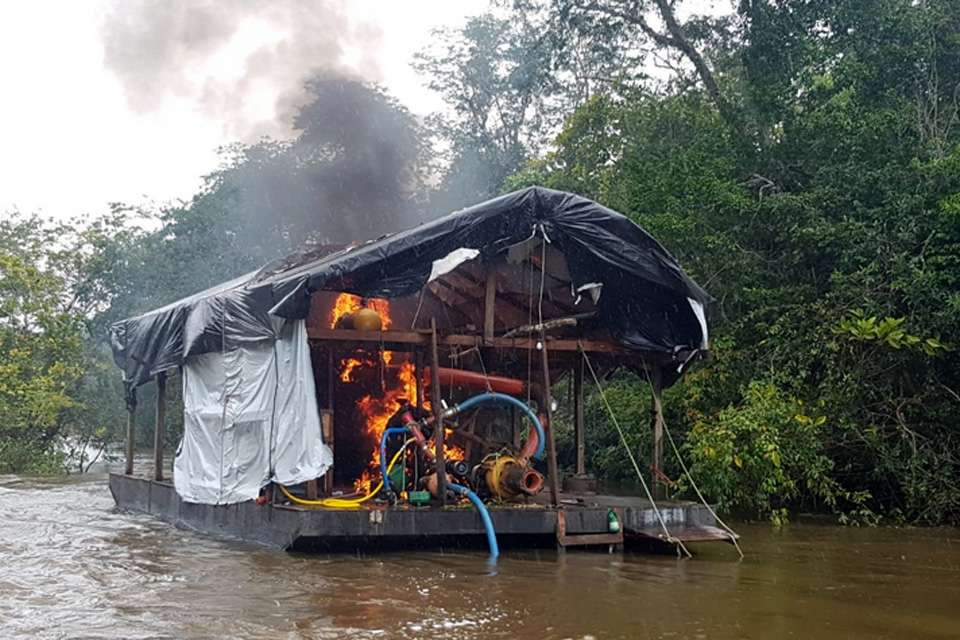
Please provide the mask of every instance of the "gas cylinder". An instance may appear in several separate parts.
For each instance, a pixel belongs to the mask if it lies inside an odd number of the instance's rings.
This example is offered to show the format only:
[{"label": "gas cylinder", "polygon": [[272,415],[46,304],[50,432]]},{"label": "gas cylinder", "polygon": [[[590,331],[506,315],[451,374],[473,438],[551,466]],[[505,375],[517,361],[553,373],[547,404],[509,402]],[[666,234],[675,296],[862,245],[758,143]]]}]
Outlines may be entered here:
[{"label": "gas cylinder", "polygon": [[382,320],[380,316],[375,310],[368,308],[363,308],[352,314],[352,322],[354,330],[363,331],[380,331],[382,327]]}]

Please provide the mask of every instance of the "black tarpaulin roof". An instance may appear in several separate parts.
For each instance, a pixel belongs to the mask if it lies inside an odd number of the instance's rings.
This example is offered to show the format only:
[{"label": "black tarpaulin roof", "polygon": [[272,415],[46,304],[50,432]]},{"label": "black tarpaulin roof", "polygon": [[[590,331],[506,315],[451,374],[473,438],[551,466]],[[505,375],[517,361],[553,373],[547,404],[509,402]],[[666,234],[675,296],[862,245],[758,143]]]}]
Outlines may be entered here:
[{"label": "black tarpaulin roof", "polygon": [[311,294],[320,291],[347,292],[370,298],[395,298],[412,295],[427,285],[435,262],[466,249],[478,254],[477,260],[490,260],[525,242],[545,238],[550,249],[562,253],[572,292],[600,292],[594,308],[601,324],[618,343],[629,349],[675,354],[706,348],[706,325],[713,299],[684,272],[670,254],[651,236],[625,216],[585,198],[567,193],[533,186],[471,207],[417,227],[361,246],[314,257],[294,257],[145,314],[116,323],[110,328],[114,359],[123,370],[128,390],[145,383],[158,372],[181,365],[188,357],[228,348],[236,343],[276,337],[280,319],[303,319],[309,312]]}]

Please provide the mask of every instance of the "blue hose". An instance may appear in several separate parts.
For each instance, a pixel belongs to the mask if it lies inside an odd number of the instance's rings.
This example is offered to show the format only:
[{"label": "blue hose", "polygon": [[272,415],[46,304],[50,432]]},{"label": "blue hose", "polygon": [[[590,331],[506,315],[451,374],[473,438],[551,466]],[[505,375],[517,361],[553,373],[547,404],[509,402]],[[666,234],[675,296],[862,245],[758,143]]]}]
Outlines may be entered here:
[{"label": "blue hose", "polygon": [[534,412],[523,402],[511,396],[506,395],[493,392],[488,392],[470,398],[458,405],[459,411],[464,411],[476,405],[484,403],[501,403],[510,404],[525,411],[533,423],[537,431],[538,437],[537,451],[532,456],[538,459],[543,454],[546,439],[543,426]]},{"label": "blue hose", "polygon": [[474,492],[463,486],[453,483],[448,482],[446,486],[459,495],[467,497],[473,504],[476,508],[483,522],[486,532],[491,558],[495,558],[499,556],[499,548],[494,528],[487,509],[483,502]]},{"label": "blue hose", "polygon": [[380,445],[381,470],[382,474],[382,481],[385,489],[390,490],[390,483],[387,468],[386,445],[388,437],[395,434],[406,434],[406,430],[401,427],[393,427],[385,430],[381,438]]}]

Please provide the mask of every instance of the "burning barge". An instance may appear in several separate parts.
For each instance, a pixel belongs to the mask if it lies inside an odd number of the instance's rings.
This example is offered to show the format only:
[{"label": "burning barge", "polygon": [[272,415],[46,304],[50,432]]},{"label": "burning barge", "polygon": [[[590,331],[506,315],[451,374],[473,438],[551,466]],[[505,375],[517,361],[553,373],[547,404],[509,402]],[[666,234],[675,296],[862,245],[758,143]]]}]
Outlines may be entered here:
[{"label": "burning barge", "polygon": [[[117,505],[212,534],[232,536],[287,549],[350,549],[400,545],[487,544],[495,555],[501,543],[576,546],[730,540],[706,505],[668,500],[662,472],[663,427],[661,391],[707,351],[710,298],[654,239],[624,216],[576,195],[531,187],[358,247],[309,249],[230,282],[111,327],[114,358],[123,371],[129,412],[125,472],[108,480]],[[646,497],[597,495],[595,480],[586,474],[584,387],[623,367],[648,378],[653,396],[653,473]],[[154,470],[148,478],[132,474],[137,387],[154,380],[157,387]],[[168,482],[162,462],[167,374],[179,370],[183,386],[184,432]],[[556,452],[553,387],[562,380],[568,393],[575,446],[575,473],[562,480]]]}]

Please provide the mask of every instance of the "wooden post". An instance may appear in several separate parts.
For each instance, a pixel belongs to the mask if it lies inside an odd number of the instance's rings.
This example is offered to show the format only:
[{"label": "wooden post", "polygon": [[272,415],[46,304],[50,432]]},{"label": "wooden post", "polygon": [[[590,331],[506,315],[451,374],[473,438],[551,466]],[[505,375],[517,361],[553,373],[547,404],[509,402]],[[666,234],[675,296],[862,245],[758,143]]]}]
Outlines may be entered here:
[{"label": "wooden post", "polygon": [[584,366],[584,360],[581,356],[574,368],[573,383],[574,421],[574,425],[576,448],[576,475],[581,476],[585,475],[585,438],[584,425],[585,419],[583,386]]},{"label": "wooden post", "polygon": [[163,443],[165,422],[166,396],[166,381],[167,377],[166,372],[159,372],[156,377],[156,388],[157,392],[155,420],[154,457],[154,480],[159,481],[163,481]]},{"label": "wooden post", "polygon": [[334,407],[335,385],[337,377],[336,364],[332,346],[326,349],[327,371],[326,375],[327,391],[327,409],[333,411]]},{"label": "wooden post", "polygon": [[551,496],[551,503],[555,508],[559,503],[559,476],[552,410],[551,382],[550,378],[546,334],[541,330],[540,336],[541,348],[543,395],[545,406],[542,408],[548,423],[544,425],[546,433],[548,461],[549,487]]},{"label": "wooden post", "polygon": [[485,341],[492,341],[494,337],[495,327],[495,311],[497,271],[495,263],[492,260],[486,264],[485,289],[485,297],[483,337]]},{"label": "wooden post", "polygon": [[423,407],[424,397],[424,392],[423,355],[421,349],[417,348],[414,354],[414,361],[416,381],[416,397],[414,401],[417,408],[420,409]]},{"label": "wooden post", "polygon": [[133,475],[134,459],[135,431],[136,415],[136,389],[131,389],[131,396],[127,403],[127,409],[128,413],[127,420],[127,427],[125,449],[125,475]]},{"label": "wooden post", "polygon": [[434,438],[436,445],[436,458],[438,478],[438,490],[441,507],[446,504],[446,485],[445,458],[445,431],[442,418],[441,393],[438,343],[436,319],[435,317],[431,319],[431,383],[432,387],[431,404],[435,420],[435,427]]},{"label": "wooden post", "polygon": [[[335,404],[336,364],[332,345],[327,348],[327,413],[321,415],[321,425],[325,442],[330,449],[333,461],[324,476],[324,489],[328,496],[334,492],[335,454],[335,436],[333,419]],[[325,415],[327,419],[323,420]]]},{"label": "wooden post", "polygon": [[[325,443],[329,448],[333,457],[335,448],[335,441],[333,423],[333,412],[328,409],[320,411],[321,425],[321,432]],[[334,477],[333,464],[331,464],[324,476],[324,490],[327,495],[331,495],[334,490]],[[311,490],[308,484],[308,493]]]},{"label": "wooden post", "polygon": [[663,462],[663,429],[664,425],[662,401],[662,372],[659,366],[655,366],[650,372],[650,377],[652,396],[652,423],[653,441],[652,466],[654,470],[652,474],[652,486],[654,499],[666,499],[666,486],[661,477]]}]

